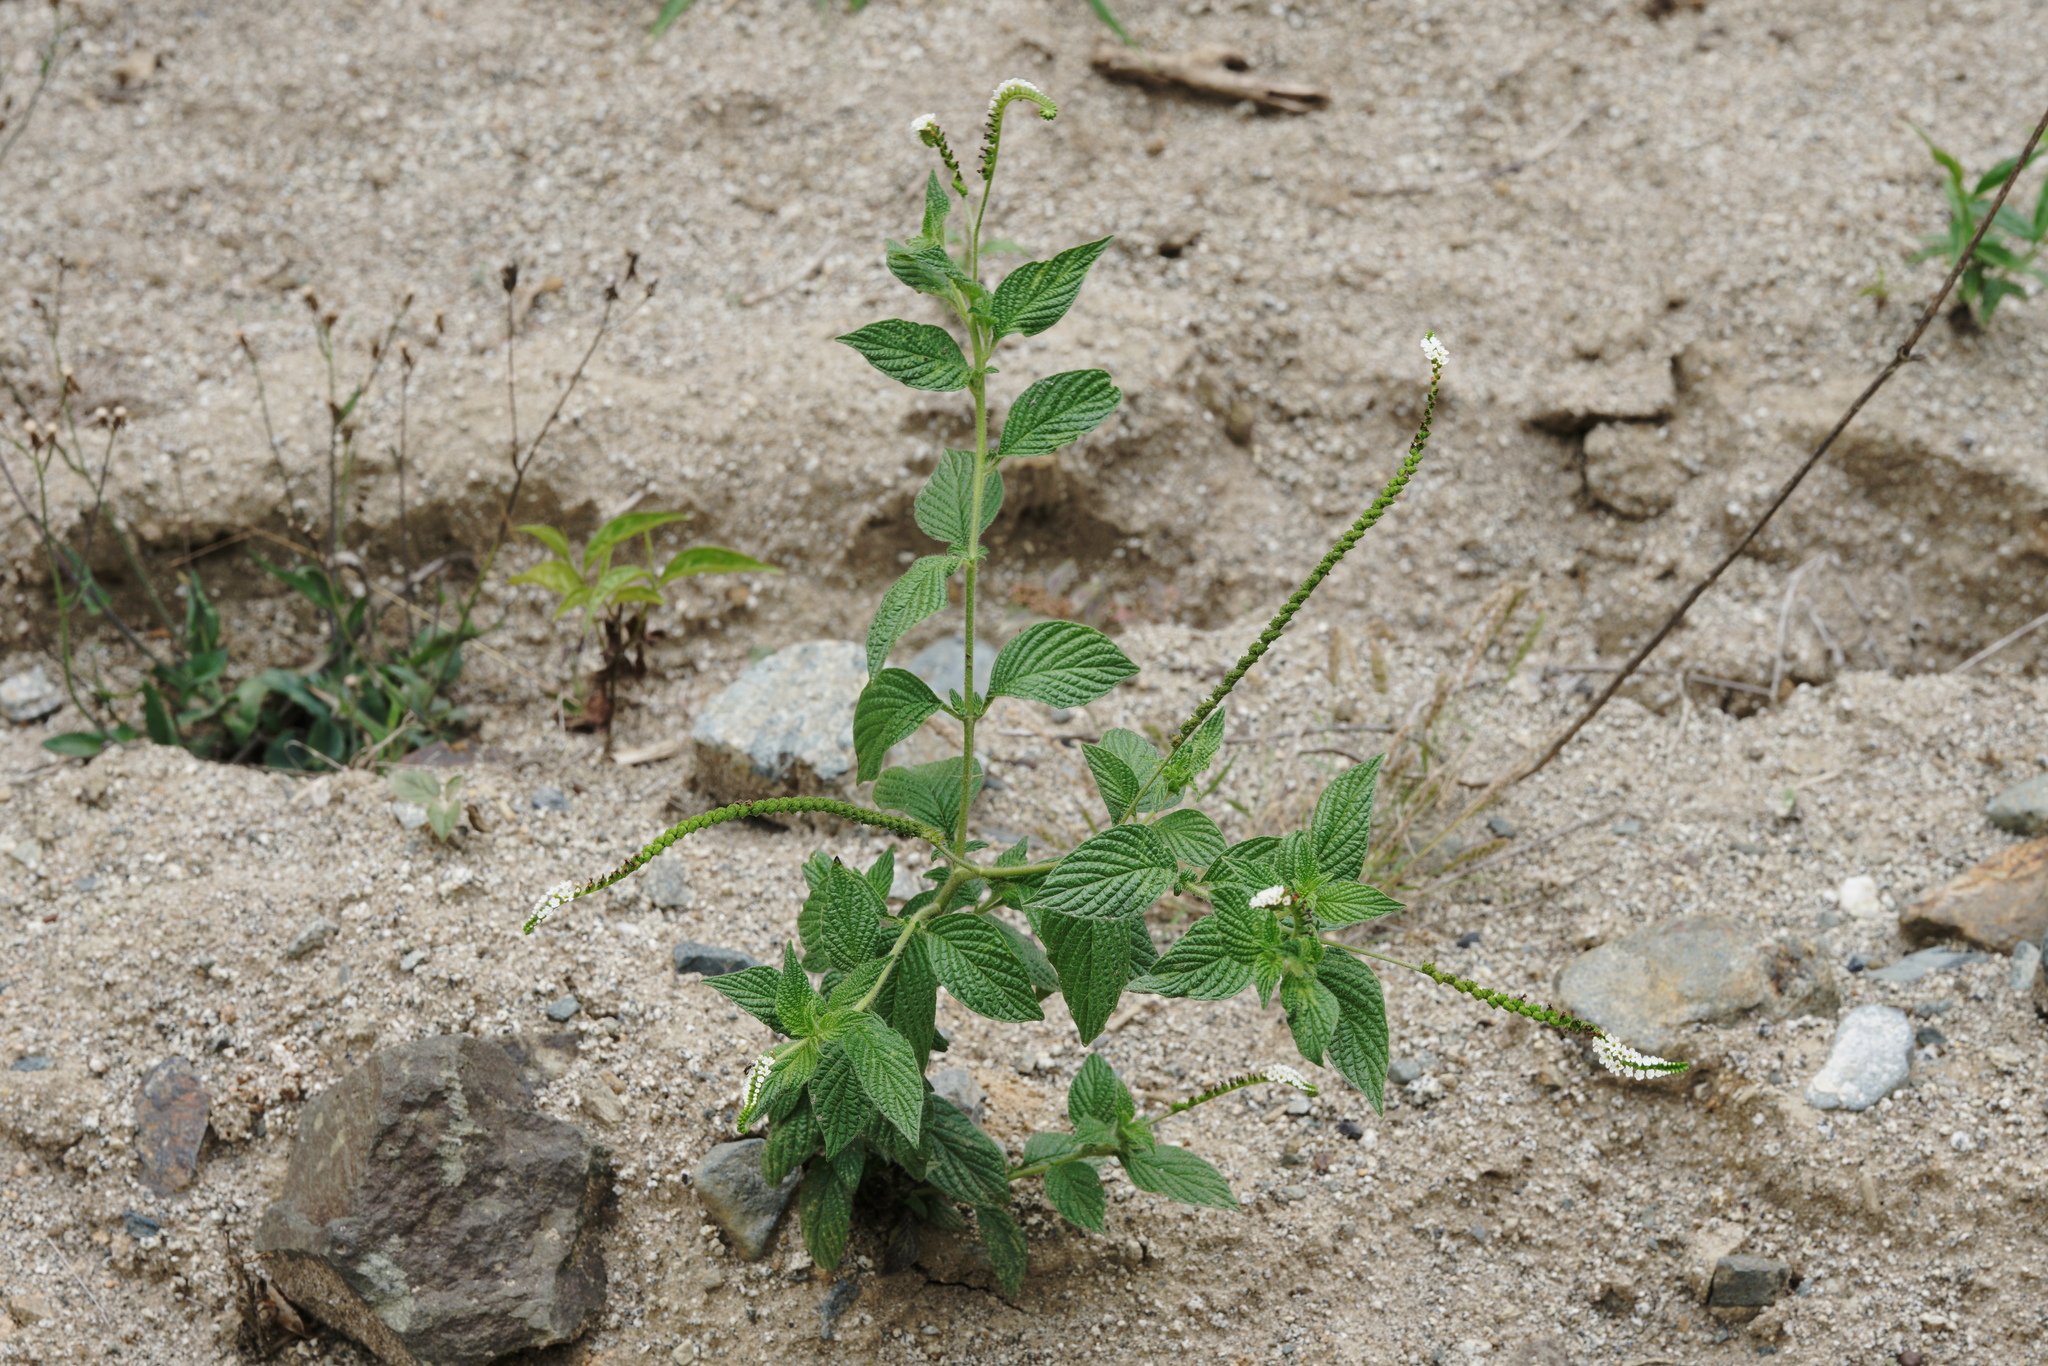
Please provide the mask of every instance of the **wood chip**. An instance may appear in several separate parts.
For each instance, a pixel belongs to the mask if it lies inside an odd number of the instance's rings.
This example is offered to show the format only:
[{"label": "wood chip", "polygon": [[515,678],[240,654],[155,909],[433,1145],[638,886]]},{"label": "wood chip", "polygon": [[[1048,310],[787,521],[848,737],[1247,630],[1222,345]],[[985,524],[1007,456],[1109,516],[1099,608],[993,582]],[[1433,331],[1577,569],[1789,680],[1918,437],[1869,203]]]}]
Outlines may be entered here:
[{"label": "wood chip", "polygon": [[1181,54],[1152,53],[1105,41],[1097,47],[1090,61],[1096,71],[1107,78],[1233,101],[1246,100],[1264,108],[1299,114],[1326,106],[1329,94],[1319,87],[1271,82],[1249,74],[1250,61],[1241,51],[1224,45],[1206,45]]},{"label": "wood chip", "polygon": [[681,736],[649,744],[615,751],[612,756],[613,762],[621,766],[633,766],[673,758],[680,754],[685,746],[687,740]]}]

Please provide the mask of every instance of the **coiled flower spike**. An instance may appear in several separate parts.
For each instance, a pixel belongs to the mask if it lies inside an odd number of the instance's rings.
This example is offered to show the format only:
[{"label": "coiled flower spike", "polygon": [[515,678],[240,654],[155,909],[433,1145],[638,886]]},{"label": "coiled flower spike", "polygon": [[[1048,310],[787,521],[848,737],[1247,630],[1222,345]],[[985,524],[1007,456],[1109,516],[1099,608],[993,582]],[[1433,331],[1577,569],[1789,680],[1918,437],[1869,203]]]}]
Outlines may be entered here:
[{"label": "coiled flower spike", "polygon": [[938,151],[949,173],[953,190],[964,198],[967,193],[967,186],[960,165],[951,149],[945,133],[938,123],[935,114],[927,113],[912,121],[911,130],[924,144]]},{"label": "coiled flower spike", "polygon": [[984,143],[980,156],[978,171],[984,182],[992,179],[998,155],[1004,111],[1009,104],[1020,99],[1035,103],[1043,120],[1050,121],[1057,117],[1058,106],[1031,82],[1014,78],[1000,84],[993,93],[988,107]]}]

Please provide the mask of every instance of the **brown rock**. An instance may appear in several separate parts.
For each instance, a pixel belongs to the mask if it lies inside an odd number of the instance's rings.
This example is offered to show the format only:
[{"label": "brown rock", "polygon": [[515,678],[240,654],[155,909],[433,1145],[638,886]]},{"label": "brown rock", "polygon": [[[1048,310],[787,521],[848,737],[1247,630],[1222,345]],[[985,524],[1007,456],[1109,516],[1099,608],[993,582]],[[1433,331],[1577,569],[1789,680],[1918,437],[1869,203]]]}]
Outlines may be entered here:
[{"label": "brown rock", "polygon": [[2040,940],[2048,931],[2048,837],[2013,846],[1944,884],[1926,892],[1900,910],[1901,931],[1916,938],[1960,938],[2001,953],[2009,953],[2024,939]]},{"label": "brown rock", "polygon": [[1585,438],[1585,475],[1588,491],[1596,501],[1625,517],[1640,520],[1658,516],[1671,506],[1689,475],[1657,428],[1643,423],[1607,423],[1594,427]]},{"label": "brown rock", "polygon": [[186,1060],[174,1057],[159,1063],[144,1078],[136,1104],[137,1142],[144,1184],[161,1197],[189,1187],[208,1124],[210,1096]]}]

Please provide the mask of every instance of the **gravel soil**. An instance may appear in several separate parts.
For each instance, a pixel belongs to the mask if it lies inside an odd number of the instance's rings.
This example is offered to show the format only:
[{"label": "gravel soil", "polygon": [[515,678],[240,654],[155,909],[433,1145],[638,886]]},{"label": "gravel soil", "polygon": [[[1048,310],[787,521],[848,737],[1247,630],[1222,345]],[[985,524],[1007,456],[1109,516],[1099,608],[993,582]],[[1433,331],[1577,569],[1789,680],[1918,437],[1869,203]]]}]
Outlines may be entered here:
[{"label": "gravel soil", "polygon": [[[786,571],[686,589],[618,726],[620,747],[673,739],[756,650],[860,632],[903,555],[923,552],[909,499],[965,417],[954,399],[891,390],[830,339],[877,316],[927,317],[880,266],[878,240],[910,232],[927,155],[904,130],[928,108],[969,148],[986,89],[1023,75],[1063,102],[1058,123],[1012,130],[996,229],[1034,254],[1116,233],[1069,322],[1007,356],[1002,384],[1102,364],[1128,394],[1109,426],[1016,477],[992,537],[990,638],[1054,610],[1115,630],[1145,676],[1064,722],[1022,704],[991,719],[983,832],[1065,849],[1091,828],[1079,737],[1175,722],[1397,462],[1418,410],[1425,328],[1453,351],[1430,465],[1233,701],[1232,771],[1206,806],[1234,839],[1298,824],[1323,782],[1429,696],[1485,599],[1519,585],[1545,625],[1515,681],[1495,649],[1453,708],[1480,783],[1561,722],[1738,531],[1899,337],[1938,271],[1902,260],[1944,218],[1937,177],[1907,118],[1979,169],[2016,150],[2048,69],[2048,33],[2030,4],[1546,4],[1120,0],[1118,11],[1156,49],[1235,43],[1274,79],[1327,85],[1327,110],[1280,118],[1107,84],[1087,67],[1100,31],[1081,3],[889,1],[820,21],[794,0],[720,0],[643,55],[637,3],[82,4],[57,80],[0,173],[0,423],[52,413],[51,313],[85,404],[129,409],[106,488],[146,557],[192,561],[225,611],[237,669],[315,662],[320,625],[242,557],[246,537],[322,508],[323,380],[303,293],[338,311],[344,373],[410,290],[409,523],[398,523],[396,390],[365,403],[345,541],[378,576],[486,541],[505,492],[505,261],[525,263],[514,312],[525,433],[577,363],[624,250],[662,285],[604,347],[536,463],[517,516],[585,531],[624,507],[689,509],[689,536],[745,548]],[[460,692],[480,723],[453,762],[476,823],[450,845],[398,823],[380,778],[283,776],[140,745],[80,765],[39,748],[74,712],[0,736],[0,1362],[235,1360],[231,1258],[278,1187],[302,1105],[377,1046],[450,1030],[523,1037],[552,1070],[540,1101],[612,1146],[619,1174],[605,1321],[560,1362],[943,1362],[1726,1363],[2011,1364],[2043,1359],[2044,1027],[1997,956],[1899,988],[1848,971],[1905,952],[1890,915],[1843,921],[1829,897],[1847,876],[1873,875],[1890,908],[2013,842],[1982,817],[1987,798],[2048,766],[2048,631],[1966,676],[1940,672],[2048,608],[2047,306],[2010,302],[1982,333],[1946,324],[1630,692],[1497,812],[1514,831],[1480,875],[1416,898],[1381,947],[1543,999],[1573,953],[1688,911],[1825,936],[1842,1008],[1886,1002],[1939,1025],[1907,1088],[1860,1116],[1805,1106],[1833,1018],[1697,1028],[1679,1081],[1620,1085],[1569,1042],[1405,973],[1386,978],[1395,1054],[1416,1070],[1380,1115],[1331,1073],[1306,1114],[1262,1088],[1170,1122],[1231,1179],[1245,1210],[1192,1214],[1115,1182],[1107,1234],[1080,1235],[1026,1194],[1035,1270],[1014,1306],[942,1239],[894,1275],[867,1230],[844,1268],[858,1292],[822,1343],[823,1277],[787,1227],[770,1263],[741,1265],[705,1225],[685,1174],[726,1127],[763,1030],[669,962],[684,938],[770,956],[791,930],[811,849],[868,862],[882,846],[855,830],[722,825],[680,849],[689,904],[658,908],[636,878],[523,939],[518,922],[546,887],[608,868],[703,802],[684,757],[624,768],[551,722],[576,640],[525,590],[486,591],[506,625],[471,654]],[[1152,1108],[1293,1051],[1277,1011],[1133,997],[1097,1046]],[[1081,1053],[1055,1000],[1043,1026],[996,1026],[943,1004],[951,1056],[989,1092],[988,1131],[1009,1147],[1054,1121]],[[139,1184],[132,1119],[140,1078],[168,1056],[188,1058],[212,1095],[212,1129],[189,1190],[158,1200]],[[47,655],[49,585],[25,523],[6,520],[2,677]],[[1698,1272],[1729,1249],[1788,1261],[1796,1291],[1752,1319],[1703,1307]],[[0,57],[18,94],[42,7],[0,6]],[[237,332],[260,357],[289,484],[279,487]],[[117,686],[137,661],[97,636],[86,649]],[[102,573],[137,617],[142,599],[104,539]],[[49,490],[62,527],[90,501],[63,479]],[[322,917],[340,932],[300,959],[284,949]],[[329,1336],[286,1359],[367,1360]]]}]

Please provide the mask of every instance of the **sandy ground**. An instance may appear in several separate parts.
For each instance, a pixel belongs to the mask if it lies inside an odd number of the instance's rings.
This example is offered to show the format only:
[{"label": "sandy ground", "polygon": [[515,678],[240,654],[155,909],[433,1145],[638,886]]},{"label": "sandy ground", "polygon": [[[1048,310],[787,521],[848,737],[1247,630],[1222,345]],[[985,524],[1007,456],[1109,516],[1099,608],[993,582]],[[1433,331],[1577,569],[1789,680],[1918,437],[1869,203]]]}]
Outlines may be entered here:
[{"label": "sandy ground", "polygon": [[[623,506],[691,508],[695,535],[753,550],[789,572],[685,596],[620,741],[668,738],[755,650],[858,629],[915,534],[908,500],[962,412],[882,386],[829,338],[877,315],[924,316],[879,267],[877,240],[909,229],[924,155],[901,129],[934,108],[963,142],[997,78],[1030,77],[1066,111],[1012,143],[999,229],[1035,253],[1117,232],[1071,321],[1010,359],[1005,380],[1101,363],[1130,394],[1114,424],[1018,482],[994,537],[998,639],[1050,602],[1119,631],[1147,679],[1059,727],[1037,711],[1000,718],[984,825],[1060,847],[1084,834],[1085,776],[1062,736],[1172,720],[1398,459],[1420,390],[1419,333],[1436,327],[1454,358],[1429,470],[1236,703],[1239,765],[1211,808],[1233,835],[1283,828],[1342,758],[1289,731],[1406,715],[1483,596],[1524,581],[1547,622],[1522,684],[1472,693],[1481,777],[1582,703],[1571,673],[1638,640],[1898,336],[1936,271],[1900,259],[1942,211],[1914,120],[1978,167],[2015,149],[2048,48],[2029,5],[1712,4],[1653,19],[1632,6],[1122,4],[1150,44],[1240,43],[1276,78],[1327,84],[1331,108],[1293,120],[1144,94],[1088,74],[1096,27],[1080,4],[893,4],[817,23],[797,4],[722,3],[640,59],[638,6],[492,4],[84,7],[64,73],[0,176],[0,372],[39,414],[52,402],[39,314],[63,258],[65,351],[90,404],[123,402],[137,417],[113,464],[114,505],[155,555],[218,544],[197,566],[227,606],[238,662],[306,664],[318,633],[239,558],[246,527],[277,528],[281,495],[317,506],[318,374],[302,289],[343,310],[347,363],[407,289],[416,344],[444,317],[408,408],[417,557],[474,542],[503,497],[503,261],[540,283],[518,329],[524,431],[591,334],[599,284],[631,248],[663,285],[606,350],[537,468],[521,513],[584,529]],[[374,778],[292,779],[147,749],[56,766],[22,727],[0,749],[0,1061],[48,1055],[53,1071],[0,1076],[48,1125],[0,1143],[4,1289],[58,1308],[0,1343],[0,1360],[220,1360],[226,1232],[244,1241],[279,1180],[300,1103],[376,1045],[448,1029],[535,1034],[563,990],[614,1010],[544,1096],[620,1154],[611,1309],[584,1360],[1216,1361],[1873,1362],[1912,1345],[1932,1364],[2030,1362],[2041,1354],[2042,1028],[1994,961],[1898,990],[1850,976],[1847,956],[1898,954],[1888,920],[1828,929],[1842,1002],[1953,1003],[1911,1089],[1864,1117],[1822,1116],[1800,1102],[1832,1021],[1700,1030],[1684,1086],[1620,1088],[1559,1042],[1416,979],[1388,981],[1396,1048],[1438,1080],[1377,1118],[1335,1079],[1307,1117],[1263,1093],[1174,1122],[1233,1179],[1248,1212],[1194,1217],[1120,1188],[1108,1237],[1078,1237],[1041,1209],[1034,1280],[1006,1307],[935,1250],[921,1273],[871,1274],[828,1346],[791,1236],[766,1275],[721,1256],[680,1176],[709,1144],[761,1030],[668,967],[671,943],[693,937],[766,956],[791,927],[810,848],[873,856],[856,836],[720,827],[684,851],[694,904],[662,912],[627,887],[526,941],[513,931],[537,889],[611,865],[694,801],[682,761],[622,770],[546,724],[569,640],[521,596],[493,594],[514,613],[464,681],[495,758],[468,770],[493,827],[452,850],[396,825]],[[1786,673],[1811,685],[1757,717],[1754,694],[1651,677],[1503,810],[1526,840],[1593,822],[1415,910],[1391,942],[1503,987],[1544,992],[1573,952],[1686,910],[1817,932],[1843,876],[1873,873],[1896,902],[2010,842],[1981,819],[1984,799],[2048,762],[2042,635],[1969,678],[1927,676],[2043,610],[2048,491],[2041,390],[2048,312],[2012,304],[1982,336],[1946,326],[1657,663],[1767,685],[1783,620]],[[1168,1003],[1107,1035],[1100,1049],[1154,1103],[1290,1051],[1281,1021],[1237,1004]],[[992,1027],[949,1006],[946,1024],[1006,1143],[1052,1116],[1079,1056],[1066,1026]],[[214,1092],[217,1134],[185,1199],[152,1204],[124,1136],[140,1075],[167,1055],[190,1057]],[[1684,1283],[1689,1258],[1731,1231],[1793,1265],[1803,1291],[1756,1324],[1713,1320]],[[1604,413],[1671,448],[1671,507],[1636,521],[1593,499],[1580,427]],[[368,406],[351,546],[396,565],[396,393]],[[14,671],[47,643],[47,586],[18,521],[5,525]],[[271,476],[237,329],[262,356],[292,488]],[[626,1082],[627,1118],[601,1127],[581,1102],[602,1071]],[[39,7],[0,7],[0,61],[36,38]],[[282,946],[318,915],[344,926],[328,949],[291,963]],[[149,1244],[123,1231],[130,1209],[165,1225]],[[571,794],[565,816],[530,806],[541,786]],[[1370,641],[1386,652],[1390,692],[1371,687]]]}]

